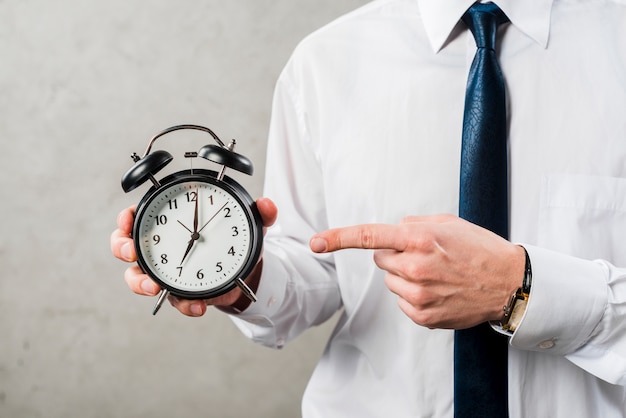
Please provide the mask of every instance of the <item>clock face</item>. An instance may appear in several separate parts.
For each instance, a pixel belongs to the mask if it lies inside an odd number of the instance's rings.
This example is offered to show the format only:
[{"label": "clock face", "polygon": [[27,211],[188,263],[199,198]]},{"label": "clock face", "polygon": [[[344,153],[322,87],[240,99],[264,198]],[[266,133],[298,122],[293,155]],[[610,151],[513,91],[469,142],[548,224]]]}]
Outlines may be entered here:
[{"label": "clock face", "polygon": [[179,179],[166,184],[149,197],[138,209],[134,231],[135,242],[141,267],[160,284],[179,296],[189,298],[207,298],[220,295],[234,287],[236,279],[248,274],[251,264],[256,262],[260,249],[256,241],[258,233],[248,202],[244,203],[228,186],[216,180],[197,178]]}]

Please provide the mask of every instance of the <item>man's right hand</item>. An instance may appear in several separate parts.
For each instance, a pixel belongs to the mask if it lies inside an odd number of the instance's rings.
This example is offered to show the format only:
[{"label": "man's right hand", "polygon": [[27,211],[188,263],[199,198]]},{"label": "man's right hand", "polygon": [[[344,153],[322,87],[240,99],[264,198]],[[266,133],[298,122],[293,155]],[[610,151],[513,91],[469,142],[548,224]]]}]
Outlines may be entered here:
[{"label": "man's right hand", "polygon": [[[110,241],[112,254],[120,260],[131,263],[138,261],[131,235],[136,207],[132,206],[121,211],[117,218],[117,229],[111,234]],[[237,287],[231,291],[216,298],[201,300],[186,300],[170,296],[169,299],[171,304],[182,313],[188,316],[203,316],[209,306],[217,306],[228,307],[236,304],[239,309],[246,308],[240,305],[244,299],[240,289]],[[144,273],[136,263],[125,270],[124,278],[128,286],[134,293],[147,296],[155,296],[161,291],[158,284],[151,280],[149,276]],[[277,217],[277,209],[273,201],[267,198],[260,198],[256,202],[260,214],[263,221],[264,229],[273,225]],[[255,292],[261,274],[262,264],[261,259],[246,281]]]}]

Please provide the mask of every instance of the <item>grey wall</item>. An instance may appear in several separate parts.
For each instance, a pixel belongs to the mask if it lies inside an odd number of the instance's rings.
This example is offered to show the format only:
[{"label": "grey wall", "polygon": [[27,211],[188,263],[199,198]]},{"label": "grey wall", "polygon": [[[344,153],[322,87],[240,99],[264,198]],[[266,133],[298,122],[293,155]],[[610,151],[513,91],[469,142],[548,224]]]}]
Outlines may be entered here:
[{"label": "grey wall", "polygon": [[[312,330],[280,352],[257,346],[242,337],[226,317],[214,311],[199,319],[185,318],[167,304],[155,318],[150,313],[154,300],[131,294],[122,278],[126,265],[110,256],[109,237],[120,209],[137,202],[144,189],[125,195],[119,185],[120,176],[131,166],[130,152],[143,152],[148,139],[161,129],[184,122],[208,125],[224,139],[238,138],[238,150],[252,158],[258,171],[252,179],[240,179],[255,197],[260,197],[272,90],[277,76],[296,43],[309,32],[365,0],[104,0],[0,0],[0,211],[0,418],[72,417],[298,417],[301,394],[333,324]],[[157,147],[176,153],[187,142],[163,138]],[[191,150],[211,141],[209,137],[192,138]]]}]

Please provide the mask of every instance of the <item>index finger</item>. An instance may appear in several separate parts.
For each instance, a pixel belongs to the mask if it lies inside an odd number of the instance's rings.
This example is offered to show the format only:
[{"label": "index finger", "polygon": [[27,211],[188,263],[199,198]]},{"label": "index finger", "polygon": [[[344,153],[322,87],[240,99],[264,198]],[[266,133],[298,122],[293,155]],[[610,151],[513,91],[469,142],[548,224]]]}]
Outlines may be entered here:
[{"label": "index finger", "polygon": [[406,246],[399,226],[387,224],[363,224],[358,225],[327,230],[312,237],[310,244],[312,251],[319,253],[331,252],[349,248],[366,249],[391,249],[399,251],[403,251]]}]

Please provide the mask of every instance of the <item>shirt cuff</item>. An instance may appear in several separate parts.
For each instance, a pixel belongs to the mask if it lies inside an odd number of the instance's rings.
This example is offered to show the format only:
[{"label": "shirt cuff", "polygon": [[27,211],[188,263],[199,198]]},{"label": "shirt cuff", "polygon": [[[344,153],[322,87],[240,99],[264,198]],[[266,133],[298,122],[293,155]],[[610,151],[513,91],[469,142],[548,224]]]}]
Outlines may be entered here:
[{"label": "shirt cuff", "polygon": [[520,324],[510,340],[512,346],[521,350],[543,351],[562,355],[572,353],[587,341],[603,316],[608,302],[606,274],[602,266],[598,263],[536,247],[524,245],[531,259],[533,279],[528,305]]},{"label": "shirt cuff", "polygon": [[280,262],[276,257],[264,256],[262,276],[255,294],[258,301],[251,303],[244,311],[238,311],[231,308],[219,309],[229,315],[236,326],[246,337],[257,343],[274,348],[281,348],[285,343],[284,339],[278,338],[277,336],[274,322],[270,319],[277,311],[281,305],[284,297],[286,284],[282,282],[283,278],[287,277]]}]

